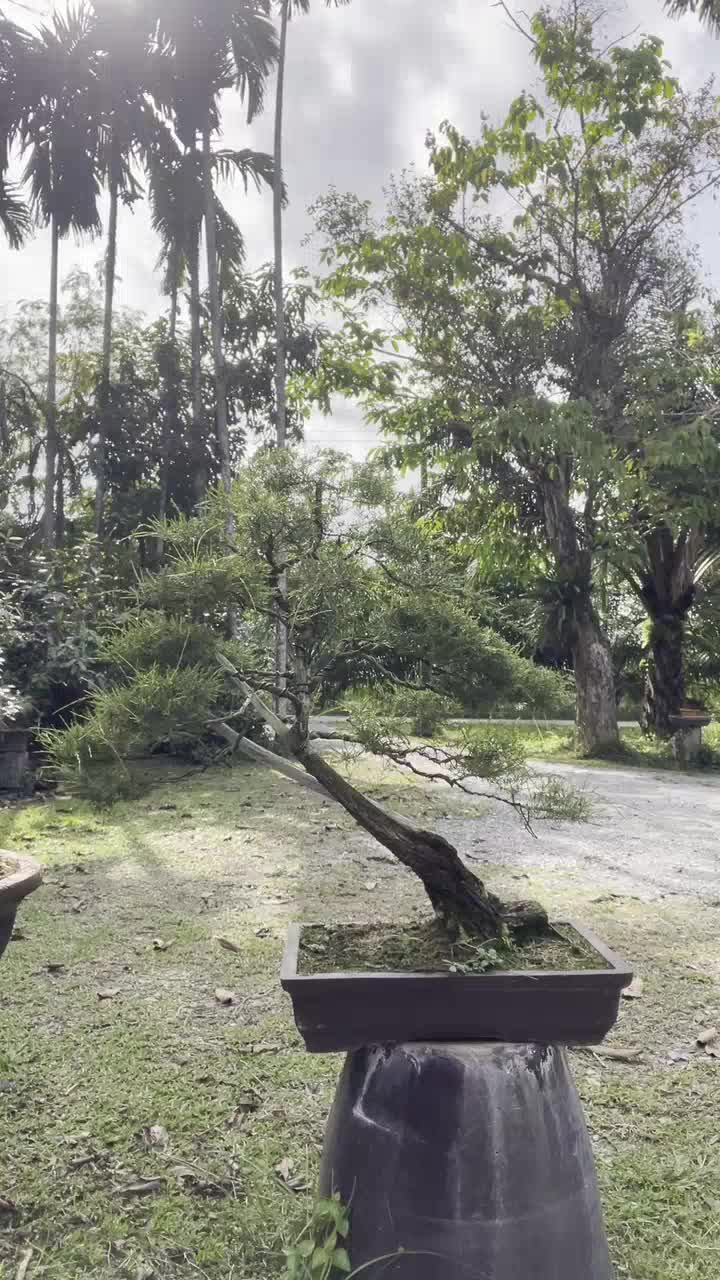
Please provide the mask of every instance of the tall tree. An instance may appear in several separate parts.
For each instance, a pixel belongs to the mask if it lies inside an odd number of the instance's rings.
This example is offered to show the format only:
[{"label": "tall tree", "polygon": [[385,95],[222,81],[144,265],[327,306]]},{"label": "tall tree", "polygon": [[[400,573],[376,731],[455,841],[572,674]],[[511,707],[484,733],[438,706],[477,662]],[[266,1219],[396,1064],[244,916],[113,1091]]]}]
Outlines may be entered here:
[{"label": "tall tree", "polygon": [[32,82],[38,97],[22,115],[20,133],[26,159],[25,180],[29,183],[32,209],[37,221],[50,229],[51,248],[48,337],[47,417],[46,421],[44,539],[47,550],[56,546],[56,472],[58,453],[57,408],[58,266],[60,240],[70,233],[96,235],[101,229],[98,209],[97,142],[92,111],[94,80],[91,51],[92,14],[82,5],[64,14],[55,12],[50,24],[43,24],[32,47]]},{"label": "tall tree", "polygon": [[166,49],[151,38],[151,34],[133,9],[117,0],[94,0],[93,63],[96,75],[94,112],[98,136],[97,160],[99,176],[107,188],[109,203],[105,276],[104,328],[98,396],[99,406],[96,463],[95,517],[97,535],[102,533],[105,490],[105,461],[106,420],[110,389],[114,294],[117,269],[117,232],[119,203],[130,206],[143,195],[137,172],[149,155],[167,154],[173,141],[155,109],[168,110],[171,94],[171,60]]},{"label": "tall tree", "polygon": [[[149,189],[153,225],[161,240],[160,265],[164,272],[164,288],[170,299],[171,316],[177,310],[179,290],[188,284],[191,335],[192,435],[195,460],[194,478],[196,501],[205,497],[210,475],[205,401],[203,394],[202,349],[202,320],[203,310],[200,277],[200,247],[202,227],[206,214],[206,193],[200,155],[196,149],[177,147],[173,157],[166,152],[150,156],[148,162]],[[213,214],[213,231],[219,291],[223,292],[242,267],[244,259],[244,242],[238,226],[214,191]],[[258,161],[254,152],[225,150],[211,153],[211,173],[226,179],[239,172],[245,179]]]},{"label": "tall tree", "polygon": [[[472,143],[450,126],[430,145],[430,177],[418,185],[400,185],[389,220],[380,229],[368,225],[368,210],[359,202],[326,201],[322,217],[337,261],[328,289],[351,311],[333,373],[336,385],[360,388],[375,419],[399,440],[402,458],[416,466],[424,454],[443,463],[443,481],[485,518],[505,522],[507,534],[543,547],[567,622],[578,690],[577,733],[579,749],[591,753],[614,748],[618,738],[614,676],[610,648],[596,609],[593,582],[598,550],[605,546],[607,516],[631,456],[626,430],[628,350],[649,315],[666,310],[666,285],[677,256],[675,245],[687,203],[719,182],[720,112],[707,89],[688,95],[668,74],[659,41],[646,37],[633,46],[607,45],[592,16],[577,3],[557,16],[541,10],[528,29],[533,57],[544,78],[546,102],[521,93],[498,128],[486,124],[479,143]],[[504,195],[517,211],[511,226],[483,215],[476,206]],[[390,332],[375,329],[378,303],[392,305],[397,326]],[[364,308],[362,336],[352,328]]]},{"label": "tall tree", "polygon": [[[185,149],[198,156],[203,185],[209,304],[215,386],[217,447],[223,486],[228,489],[232,478],[222,342],[221,287],[218,260],[216,201],[213,174],[217,163],[212,150],[212,136],[219,127],[218,95],[224,90],[235,86],[246,103],[248,119],[252,119],[262,106],[264,81],[277,53],[275,31],[269,19],[269,0],[221,0],[200,10],[188,0],[155,0],[153,12],[157,14],[159,30],[172,48],[174,60],[173,116],[177,134]],[[236,163],[244,178],[271,181],[270,157],[247,151],[240,153],[220,152],[229,170],[232,155],[244,157]]]}]

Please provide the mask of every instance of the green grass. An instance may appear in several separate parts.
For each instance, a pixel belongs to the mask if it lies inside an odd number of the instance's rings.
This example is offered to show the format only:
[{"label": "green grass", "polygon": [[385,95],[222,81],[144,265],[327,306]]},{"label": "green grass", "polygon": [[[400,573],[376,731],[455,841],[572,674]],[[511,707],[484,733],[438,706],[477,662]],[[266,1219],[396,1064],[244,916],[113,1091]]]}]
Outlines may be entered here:
[{"label": "green grass", "polygon": [[[46,885],[22,907],[18,921],[24,937],[12,943],[0,964],[0,1197],[16,1207],[0,1213],[0,1278],[13,1280],[24,1249],[34,1249],[27,1280],[165,1279],[276,1280],[282,1273],[282,1251],[306,1219],[339,1058],[305,1055],[277,979],[286,920],[395,919],[423,902],[414,885],[333,807],[250,768],[183,776],[180,770],[159,771],[159,788],[143,800],[97,814],[78,801],[42,802],[0,813],[0,847],[28,849],[49,867]],[[641,1062],[630,1066],[578,1051],[572,1062],[590,1119],[612,1248],[620,1280],[715,1280],[718,1275],[720,1174],[717,1116],[720,1062],[692,1049],[698,1029],[720,1014],[719,910],[673,899],[647,904],[601,892],[582,874],[538,873],[522,881],[522,895],[549,901],[558,916],[582,918],[635,960],[646,985],[642,999],[625,1002],[612,1043],[644,1048]],[[352,776],[399,809],[424,816],[482,817],[482,805],[424,789],[359,760]],[[518,896],[518,883],[510,869],[482,868],[497,891]],[[167,1150],[146,1146],[142,1132],[155,1124],[168,1131]],[[301,1189],[291,1190],[274,1170],[287,1157]],[[148,1195],[128,1192],[142,1177],[161,1180]],[[213,994],[219,986],[235,992],[236,1003],[222,1007]],[[671,1064],[668,1053],[688,1047],[692,1061]],[[231,938],[238,952],[223,950],[217,937]]]},{"label": "green grass", "polygon": [[[572,729],[538,721],[534,725],[524,724],[511,725],[501,724],[492,725],[493,732],[500,734],[507,732],[521,737],[530,758],[569,763],[580,762],[596,767],[631,767],[678,770],[679,766],[673,756],[671,744],[645,735],[639,727],[624,728],[620,730],[621,748],[612,758],[579,756],[575,749],[574,734]],[[703,733],[703,745],[708,754],[705,760],[692,771],[720,770],[720,724],[712,724]],[[443,731],[441,741],[461,741],[468,730],[460,726],[449,726]]]}]

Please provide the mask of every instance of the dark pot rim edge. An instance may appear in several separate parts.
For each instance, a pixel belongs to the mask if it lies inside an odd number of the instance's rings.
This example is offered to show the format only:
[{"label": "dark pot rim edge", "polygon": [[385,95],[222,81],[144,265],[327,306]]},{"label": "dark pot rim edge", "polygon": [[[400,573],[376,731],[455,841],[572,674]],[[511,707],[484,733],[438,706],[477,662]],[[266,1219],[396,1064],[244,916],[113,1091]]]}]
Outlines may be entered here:
[{"label": "dark pot rim edge", "polygon": [[18,865],[11,873],[0,877],[0,905],[6,902],[20,900],[39,887],[43,878],[43,872],[39,863],[33,859],[9,850],[0,849],[0,859],[11,860]]},{"label": "dark pot rim edge", "polygon": [[[303,928],[316,926],[318,922],[294,922],[289,924],[280,975],[282,988],[287,989],[287,984],[302,983],[326,983],[332,980],[361,979],[381,982],[388,978],[415,981],[419,980],[451,984],[459,982],[459,974],[387,970],[376,972],[346,970],[313,974],[298,974],[300,938]],[[629,964],[586,927],[571,918],[550,922],[554,925],[563,925],[573,928],[607,963],[607,969],[568,969],[499,970],[462,976],[475,982],[491,979],[499,983],[509,979],[537,980],[540,975],[561,975],[566,978],[610,977],[623,980],[619,985],[624,988],[632,982],[633,972]]]}]

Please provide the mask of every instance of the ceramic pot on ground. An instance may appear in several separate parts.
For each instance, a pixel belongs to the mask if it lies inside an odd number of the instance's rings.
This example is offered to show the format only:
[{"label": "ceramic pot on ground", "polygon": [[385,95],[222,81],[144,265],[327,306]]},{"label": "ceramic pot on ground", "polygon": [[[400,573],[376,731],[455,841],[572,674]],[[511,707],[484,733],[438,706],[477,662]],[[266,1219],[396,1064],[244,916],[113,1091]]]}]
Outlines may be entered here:
[{"label": "ceramic pot on ground", "polygon": [[11,937],[17,911],[20,904],[25,897],[40,886],[42,879],[42,872],[38,863],[29,858],[0,849],[0,958]]}]

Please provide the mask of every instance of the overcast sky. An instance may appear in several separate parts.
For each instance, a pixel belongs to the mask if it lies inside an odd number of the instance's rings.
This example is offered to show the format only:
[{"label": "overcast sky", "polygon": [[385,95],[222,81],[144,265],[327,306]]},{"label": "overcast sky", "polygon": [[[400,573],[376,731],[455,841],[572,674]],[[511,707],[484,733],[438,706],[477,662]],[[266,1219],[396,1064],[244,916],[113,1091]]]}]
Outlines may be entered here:
[{"label": "overcast sky", "polygon": [[[291,22],[286,89],[285,174],[290,200],[285,223],[286,261],[289,268],[309,260],[303,241],[310,228],[307,206],[331,185],[380,202],[387,175],[412,163],[425,166],[424,135],[447,117],[472,137],[478,132],[482,113],[498,118],[516,92],[537,82],[525,42],[500,9],[485,0],[354,0],[348,8],[327,9],[322,0],[314,0],[312,14]],[[677,22],[667,18],[656,0],[614,5],[608,20],[613,33],[645,32],[662,36],[673,71],[689,88],[720,67],[720,45],[691,17]],[[162,304],[153,270],[158,247],[143,209],[120,215],[118,302],[155,314]],[[0,277],[4,284],[1,308],[5,311],[20,299],[47,296],[48,236],[42,231],[22,253],[12,253],[0,242]],[[261,265],[271,255],[271,202],[269,194],[247,196],[239,185],[223,193],[247,240],[249,266]],[[271,86],[266,114],[247,128],[239,102],[231,95],[225,100],[223,146],[272,149]],[[312,439],[362,453],[373,436],[355,413],[341,410],[331,422],[312,424]],[[710,280],[720,289],[720,209],[709,200],[694,215],[690,233],[699,241]],[[94,267],[103,249],[99,242],[79,246],[68,240],[61,246],[61,277],[77,266]],[[6,0],[3,9],[29,24],[28,6],[43,14],[51,7],[42,0],[23,0],[23,9]]]}]

